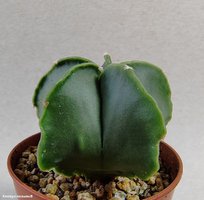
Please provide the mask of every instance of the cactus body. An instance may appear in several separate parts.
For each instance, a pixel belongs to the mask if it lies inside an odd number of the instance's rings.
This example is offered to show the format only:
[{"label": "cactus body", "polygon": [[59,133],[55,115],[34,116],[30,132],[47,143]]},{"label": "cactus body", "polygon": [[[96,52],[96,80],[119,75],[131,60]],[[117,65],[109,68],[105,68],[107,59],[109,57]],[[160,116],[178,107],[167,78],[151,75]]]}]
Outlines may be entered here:
[{"label": "cactus body", "polygon": [[35,93],[34,103],[37,107],[39,119],[40,117],[41,139],[38,148],[38,165],[43,170],[48,170],[53,169],[58,172],[67,175],[71,175],[80,173],[91,176],[99,175],[103,176],[112,175],[136,176],[143,179],[147,179],[158,170],[159,166],[158,158],[159,156],[159,142],[166,135],[166,130],[165,126],[171,117],[172,106],[170,96],[170,90],[167,79],[160,69],[148,63],[139,61],[131,61],[118,64],[111,64],[111,58],[107,56],[108,60],[103,65],[103,70],[91,61],[84,59],[80,59],[80,62],[70,63],[70,59],[62,61],[70,65],[64,66],[63,73],[56,68],[41,81],[38,88]]}]

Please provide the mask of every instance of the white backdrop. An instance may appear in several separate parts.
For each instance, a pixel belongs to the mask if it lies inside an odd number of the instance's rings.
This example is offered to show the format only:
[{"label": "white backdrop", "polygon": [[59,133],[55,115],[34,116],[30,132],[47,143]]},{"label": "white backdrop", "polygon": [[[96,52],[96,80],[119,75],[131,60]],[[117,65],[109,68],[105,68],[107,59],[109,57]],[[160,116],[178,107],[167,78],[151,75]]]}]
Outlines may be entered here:
[{"label": "white backdrop", "polygon": [[203,194],[204,166],[204,131],[204,44],[204,0],[174,0],[170,1],[164,0],[108,0],[61,0],[57,1],[51,0],[0,0],[0,128],[0,200],[3,194],[15,194],[11,179],[8,174],[6,166],[6,158],[12,147],[26,137],[39,131],[37,118],[31,102],[34,89],[39,79],[50,67],[55,60],[63,57],[75,55],[87,57],[102,65],[103,61],[103,52],[109,52],[112,56],[113,61],[118,61],[136,59],[145,60],[161,66],[167,75],[172,89],[172,98],[174,106],[173,118],[169,124],[166,141],[174,147],[182,157],[184,164],[184,172],[182,180],[175,192],[174,199],[179,200],[183,199],[190,200],[194,199],[199,200]]}]

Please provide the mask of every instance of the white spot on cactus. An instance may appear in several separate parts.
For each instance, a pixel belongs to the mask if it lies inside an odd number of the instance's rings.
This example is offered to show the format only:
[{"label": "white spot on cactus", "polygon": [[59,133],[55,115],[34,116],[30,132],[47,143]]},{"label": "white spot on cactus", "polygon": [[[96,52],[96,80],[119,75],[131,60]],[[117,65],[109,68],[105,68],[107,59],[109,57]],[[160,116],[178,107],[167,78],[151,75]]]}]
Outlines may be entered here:
[{"label": "white spot on cactus", "polygon": [[127,65],[125,65],[124,69],[127,70],[131,69],[132,71],[133,69],[133,68]]}]

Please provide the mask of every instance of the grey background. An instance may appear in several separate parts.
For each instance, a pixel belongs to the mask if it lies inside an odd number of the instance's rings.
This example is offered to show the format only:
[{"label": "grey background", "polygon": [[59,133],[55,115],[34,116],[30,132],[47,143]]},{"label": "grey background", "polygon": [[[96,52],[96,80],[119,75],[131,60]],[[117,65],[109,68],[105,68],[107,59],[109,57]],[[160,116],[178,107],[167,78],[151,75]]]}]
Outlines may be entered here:
[{"label": "grey background", "polygon": [[83,0],[37,0],[33,1],[29,0],[0,0],[0,128],[0,200],[3,194],[15,194],[11,179],[8,174],[6,164],[7,155],[16,144],[26,137],[39,131],[37,118],[31,103],[33,92],[39,79],[50,67],[55,60],[63,57],[75,55],[87,57],[102,65],[103,61],[103,52],[109,52],[112,56],[113,61],[118,61],[136,59],[145,60],[161,66],[167,75],[172,89],[172,98],[174,105],[173,117],[168,126],[168,133],[165,140],[179,152],[184,162],[184,172],[182,180],[176,190],[174,200],[187,199],[185,200],[200,199],[203,194],[204,144],[203,122],[204,116],[204,0],[174,0],[170,1],[164,0],[108,0]]}]

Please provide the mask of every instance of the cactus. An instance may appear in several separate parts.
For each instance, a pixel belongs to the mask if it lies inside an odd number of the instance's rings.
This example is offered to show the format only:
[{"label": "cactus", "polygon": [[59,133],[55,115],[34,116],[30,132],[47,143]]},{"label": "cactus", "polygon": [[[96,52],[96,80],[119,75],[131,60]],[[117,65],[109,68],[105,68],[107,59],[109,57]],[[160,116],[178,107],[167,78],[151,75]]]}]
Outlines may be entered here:
[{"label": "cactus", "polygon": [[37,112],[41,131],[41,138],[38,147],[38,164],[41,170],[47,171],[53,169],[59,173],[67,175],[79,174],[83,174],[87,176],[102,176],[123,175],[131,177],[137,176],[145,181],[159,169],[159,141],[166,136],[166,125],[171,118],[172,108],[170,88],[167,79],[161,70],[157,67],[149,63],[140,61],[130,61],[119,63],[112,63],[109,55],[105,55],[105,62],[102,69],[91,61],[87,59],[75,57],[73,63],[73,58],[69,58],[63,59],[62,66],[59,61],[40,81],[34,95],[34,104],[37,108]]}]

